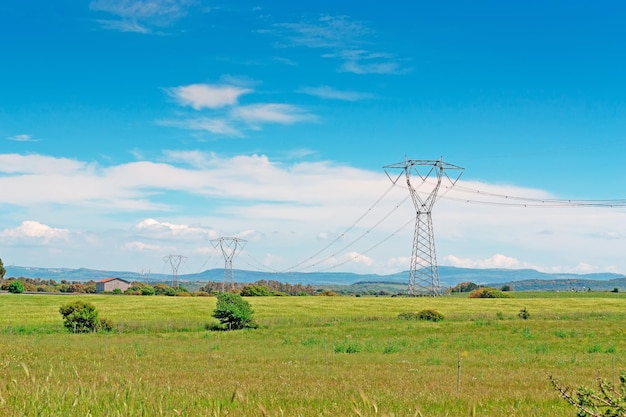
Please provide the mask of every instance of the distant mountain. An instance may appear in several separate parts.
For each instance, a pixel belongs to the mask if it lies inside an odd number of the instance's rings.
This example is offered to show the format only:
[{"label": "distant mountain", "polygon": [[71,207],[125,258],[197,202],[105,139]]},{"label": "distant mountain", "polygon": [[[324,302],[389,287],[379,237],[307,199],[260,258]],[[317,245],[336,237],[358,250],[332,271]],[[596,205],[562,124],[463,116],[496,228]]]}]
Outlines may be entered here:
[{"label": "distant mountain", "polygon": [[[612,273],[578,274],[551,274],[529,269],[474,269],[439,266],[440,279],[442,287],[451,287],[461,282],[470,281],[480,285],[489,285],[498,287],[505,284],[510,285],[516,290],[566,290],[574,288],[586,288],[610,290],[616,287],[626,291],[626,276]],[[408,271],[387,275],[346,273],[342,272],[318,272],[308,273],[298,272],[278,273],[242,270],[233,270],[236,282],[250,283],[261,280],[272,280],[294,284],[325,286],[345,285],[375,283],[408,284]],[[166,274],[152,274],[145,276],[136,272],[91,270],[93,269],[46,268],[11,266],[6,266],[6,277],[22,277],[72,281],[96,281],[109,277],[116,277],[134,281],[141,281],[145,280],[171,283],[173,276]],[[193,282],[222,281],[224,277],[224,269],[213,269],[193,274],[182,274],[177,277],[180,282]]]}]

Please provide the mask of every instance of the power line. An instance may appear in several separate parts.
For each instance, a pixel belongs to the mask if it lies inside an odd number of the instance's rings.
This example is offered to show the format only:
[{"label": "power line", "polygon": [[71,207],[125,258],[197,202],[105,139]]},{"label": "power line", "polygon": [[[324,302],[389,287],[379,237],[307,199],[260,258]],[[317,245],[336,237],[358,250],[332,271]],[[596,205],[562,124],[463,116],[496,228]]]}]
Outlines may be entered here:
[{"label": "power line", "polygon": [[364,251],[352,257],[330,267],[328,269],[334,269],[347,263],[352,262],[361,257],[365,255],[384,243],[393,237],[413,222],[415,221],[412,217],[411,219],[399,228],[389,235],[374,245],[370,247]]},{"label": "power line", "polygon": [[388,218],[403,204],[410,198],[407,196],[391,210],[377,222],[371,227],[365,231],[355,239],[342,247],[329,256],[313,263],[301,269],[307,269],[316,266],[329,260],[333,258],[345,250],[349,248],[365,237],[377,227],[384,221]]},{"label": "power line", "polygon": [[322,248],[302,261],[280,272],[289,272],[306,263],[322,253],[338,241],[353,229],[366,215],[370,213],[373,208],[377,206],[380,202],[393,188],[395,184],[393,184],[361,215],[351,226],[350,226],[335,238]]},{"label": "power line", "polygon": [[[524,207],[531,208],[535,207],[552,208],[577,208],[594,207],[615,208],[626,207],[626,199],[562,199],[525,197],[502,194],[465,187],[459,184],[454,187],[458,191],[478,196],[483,196],[497,199],[495,201],[481,200],[469,198],[451,197],[441,197],[451,200],[456,200],[471,203],[502,206]],[[448,192],[452,187],[446,187]],[[497,201],[498,200],[507,200],[505,201]]]}]

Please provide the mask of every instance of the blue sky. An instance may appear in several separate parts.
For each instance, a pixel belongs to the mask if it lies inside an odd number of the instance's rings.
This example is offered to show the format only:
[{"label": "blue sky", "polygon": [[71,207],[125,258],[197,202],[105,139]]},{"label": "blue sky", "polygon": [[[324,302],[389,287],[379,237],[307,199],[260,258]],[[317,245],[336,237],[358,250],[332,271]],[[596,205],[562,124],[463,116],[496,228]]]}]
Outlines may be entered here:
[{"label": "blue sky", "polygon": [[[411,159],[444,161],[466,168],[459,185],[438,201],[433,214],[439,264],[474,267],[534,268],[549,272],[625,272],[626,209],[622,208],[504,207],[496,196],[490,204],[467,203],[472,190],[535,198],[612,200],[625,198],[626,126],[626,5],[612,1],[480,1],[376,2],[330,1],[275,2],[176,0],[6,1],[0,7],[0,256],[7,265],[165,271],[164,255],[183,254],[189,258],[180,272],[189,273],[224,265],[209,241],[222,236],[237,236],[249,241],[234,267],[275,271],[291,269],[391,273],[408,269],[415,213],[405,188],[392,186],[381,166]],[[308,259],[335,240],[320,256]]]}]

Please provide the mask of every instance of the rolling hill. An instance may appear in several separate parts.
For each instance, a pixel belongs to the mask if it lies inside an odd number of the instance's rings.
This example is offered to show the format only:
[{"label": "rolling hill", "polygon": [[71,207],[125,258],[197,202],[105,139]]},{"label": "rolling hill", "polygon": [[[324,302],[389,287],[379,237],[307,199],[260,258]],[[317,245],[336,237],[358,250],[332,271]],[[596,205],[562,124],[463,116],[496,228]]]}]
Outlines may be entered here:
[{"label": "rolling hill", "polygon": [[[451,287],[461,282],[470,281],[480,285],[486,285],[498,287],[507,284],[519,291],[526,290],[562,290],[580,289],[609,290],[616,288],[626,291],[626,276],[612,273],[578,274],[552,274],[529,269],[475,269],[440,266],[439,270],[441,285],[445,287]],[[369,287],[378,284],[395,284],[406,285],[408,281],[408,271],[387,275],[346,273],[342,272],[318,272],[308,273],[300,272],[278,273],[242,270],[235,270],[234,275],[237,282],[249,283],[261,280],[271,280],[295,284],[299,283],[317,286],[365,285]],[[117,277],[133,281],[172,282],[173,276],[166,274],[152,274],[144,276],[137,272],[96,270],[83,268],[76,269],[64,268],[47,268],[12,266],[6,266],[6,277],[20,277],[50,279],[59,282],[63,280],[82,282],[92,280],[96,281],[109,277]],[[193,274],[182,274],[178,276],[178,283],[190,282],[199,283],[209,281],[222,281],[224,277],[224,269],[212,269]]]}]

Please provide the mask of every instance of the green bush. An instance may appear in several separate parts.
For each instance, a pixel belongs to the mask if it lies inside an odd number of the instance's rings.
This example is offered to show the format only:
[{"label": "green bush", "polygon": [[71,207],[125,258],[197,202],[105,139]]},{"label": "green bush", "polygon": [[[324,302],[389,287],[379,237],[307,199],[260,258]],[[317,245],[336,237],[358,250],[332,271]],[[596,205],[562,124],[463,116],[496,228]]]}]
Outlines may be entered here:
[{"label": "green bush", "polygon": [[426,309],[419,312],[418,311],[417,318],[420,320],[428,321],[432,321],[436,322],[441,321],[444,319],[444,315],[439,312],[435,310],[430,309]]},{"label": "green bush", "polygon": [[156,291],[154,287],[150,286],[145,286],[141,288],[141,295],[149,296],[157,294],[156,293]]},{"label": "green bush", "polygon": [[476,284],[468,281],[469,282],[463,282],[458,284],[454,287],[451,290],[452,293],[456,292],[460,293],[465,292],[470,292],[480,287]]},{"label": "green bush", "polygon": [[213,313],[213,317],[219,320],[225,330],[232,330],[248,328],[256,328],[257,326],[253,319],[253,311],[249,303],[242,298],[241,295],[233,293],[221,293],[217,295],[217,301],[216,308]]},{"label": "green bush", "polygon": [[99,318],[99,320],[97,326],[97,331],[102,331],[109,332],[113,330],[114,328],[114,324],[112,320],[107,318]]},{"label": "green bush", "polygon": [[486,287],[482,288],[476,289],[470,293],[469,298],[511,298],[511,295],[505,293],[494,288]]},{"label": "green bush", "polygon": [[442,321],[444,318],[443,314],[440,313],[435,310],[429,309],[424,309],[417,313],[411,312],[404,312],[399,314],[397,318],[404,320],[414,320],[433,321],[435,322]]},{"label": "green bush", "polygon": [[24,285],[19,281],[16,280],[11,282],[8,286],[8,292],[16,294],[19,294],[24,292]]},{"label": "green bush", "polygon": [[413,312],[403,312],[398,315],[398,318],[402,320],[417,320],[417,314]]},{"label": "green bush", "polygon": [[524,320],[526,320],[530,318],[530,314],[528,310],[525,307],[521,309],[518,314],[518,317]]},{"label": "green bush", "polygon": [[263,285],[245,285],[241,291],[240,296],[273,296],[272,291],[267,287]]},{"label": "green bush", "polygon": [[64,321],[64,325],[70,332],[77,333],[83,333],[94,332],[98,330],[100,322],[97,312],[94,305],[81,301],[74,301],[63,306],[59,309]]}]

